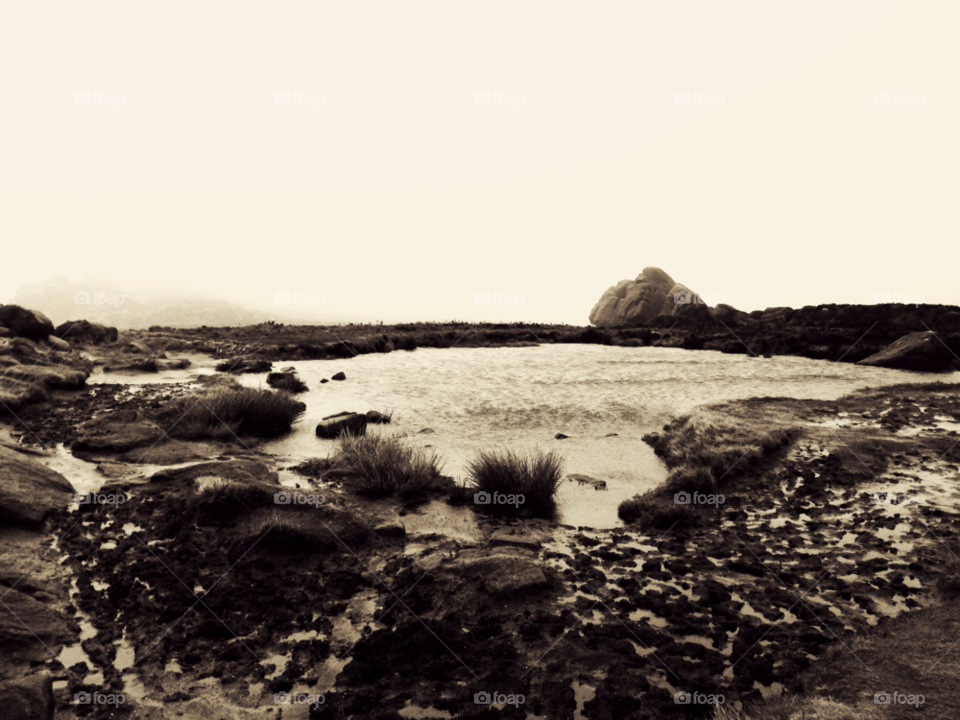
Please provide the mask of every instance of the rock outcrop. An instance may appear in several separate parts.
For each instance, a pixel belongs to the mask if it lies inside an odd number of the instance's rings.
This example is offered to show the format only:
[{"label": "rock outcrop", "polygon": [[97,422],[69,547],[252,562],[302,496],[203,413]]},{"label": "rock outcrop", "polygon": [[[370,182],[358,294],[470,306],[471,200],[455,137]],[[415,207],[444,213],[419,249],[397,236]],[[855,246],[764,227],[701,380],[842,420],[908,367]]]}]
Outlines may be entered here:
[{"label": "rock outcrop", "polygon": [[323,420],[316,427],[316,436],[323,439],[336,439],[342,432],[351,435],[366,435],[367,420],[364,414],[351,413],[353,414],[342,415]]},{"label": "rock outcrop", "polygon": [[48,336],[54,333],[54,327],[50,319],[42,313],[26,309],[16,305],[0,305],[0,325],[8,329],[13,336],[26,338],[35,341],[46,340]]},{"label": "rock outcrop", "polygon": [[590,312],[589,319],[592,324],[599,327],[619,327],[643,325],[660,315],[691,315],[699,317],[702,302],[698,295],[685,285],[676,282],[660,268],[648,267],[634,280],[623,280],[608,289]]},{"label": "rock outcrop", "polygon": [[57,337],[78,345],[98,345],[116,342],[118,338],[118,330],[114,327],[108,327],[85,320],[72,320],[56,326],[53,334]]},{"label": "rock outcrop", "polygon": [[0,526],[38,527],[46,516],[56,510],[67,507],[73,498],[74,488],[62,475],[48,468],[35,459],[4,446],[0,446]]},{"label": "rock outcrop", "polygon": [[925,331],[910,334],[900,338],[883,350],[860,361],[856,364],[878,367],[929,372],[945,372],[960,368],[960,364],[935,331]]}]

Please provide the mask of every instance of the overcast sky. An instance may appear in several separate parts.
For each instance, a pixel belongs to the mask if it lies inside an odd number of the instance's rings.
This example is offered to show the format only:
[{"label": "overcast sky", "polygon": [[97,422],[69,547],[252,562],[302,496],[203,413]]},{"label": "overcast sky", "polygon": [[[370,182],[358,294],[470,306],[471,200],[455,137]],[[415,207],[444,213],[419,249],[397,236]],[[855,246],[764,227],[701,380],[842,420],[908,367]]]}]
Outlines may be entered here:
[{"label": "overcast sky", "polygon": [[879,293],[959,305],[960,225],[960,4],[953,2],[628,2],[623,0],[524,2],[322,2],[246,3],[214,1],[40,3],[6,0],[0,7],[2,157],[0,161],[0,300],[10,298],[19,285],[53,275],[110,274],[118,285],[142,278],[167,279],[254,307],[313,302],[318,318],[346,314],[394,319],[536,320],[585,324],[589,310],[607,287],[653,264],[707,297],[745,309],[825,303],[872,303]]}]

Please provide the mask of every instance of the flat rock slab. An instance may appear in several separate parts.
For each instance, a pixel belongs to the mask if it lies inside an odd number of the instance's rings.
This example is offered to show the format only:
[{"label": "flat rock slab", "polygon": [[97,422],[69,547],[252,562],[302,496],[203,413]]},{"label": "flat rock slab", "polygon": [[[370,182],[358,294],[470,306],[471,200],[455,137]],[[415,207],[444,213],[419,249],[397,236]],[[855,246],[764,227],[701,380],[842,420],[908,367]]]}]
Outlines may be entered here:
[{"label": "flat rock slab", "polygon": [[354,413],[353,414],[336,417],[321,421],[316,427],[316,436],[323,439],[336,439],[339,435],[344,433],[350,435],[365,435],[367,424],[366,416]]},{"label": "flat rock slab", "polygon": [[228,460],[199,463],[185,467],[162,470],[151,476],[150,482],[163,482],[182,483],[191,482],[201,477],[215,477],[234,482],[264,483],[271,485],[279,485],[279,476],[261,462],[254,460]]},{"label": "flat rock slab", "polygon": [[[2,600],[0,607],[0,659],[5,660],[13,660],[21,662],[43,662],[51,657],[51,653],[57,654],[70,637],[66,619],[56,610],[48,604],[5,585],[0,585],[0,596]],[[0,714],[6,718],[5,713],[0,709]]]},{"label": "flat rock slab", "polygon": [[929,372],[945,372],[956,368],[959,364],[936,332],[925,331],[910,334],[900,338],[883,350],[860,361],[856,364],[878,367]]},{"label": "flat rock slab", "polygon": [[0,683],[0,705],[4,720],[52,720],[54,716],[54,700],[52,690],[52,678],[47,675],[37,675],[32,677],[20,680]]},{"label": "flat rock slab", "polygon": [[515,531],[505,528],[495,531],[488,540],[490,547],[512,546],[536,550],[540,548],[541,544],[532,534],[522,531]]},{"label": "flat rock slab", "polygon": [[37,527],[50,512],[68,506],[73,497],[74,489],[67,479],[60,474],[48,468],[35,459],[4,446],[0,446],[0,526],[20,526]]},{"label": "flat rock slab", "polygon": [[473,580],[495,594],[506,595],[542,588],[548,584],[540,564],[534,553],[520,548],[496,548],[479,550],[468,549],[461,553],[455,564],[455,568],[466,580]]}]

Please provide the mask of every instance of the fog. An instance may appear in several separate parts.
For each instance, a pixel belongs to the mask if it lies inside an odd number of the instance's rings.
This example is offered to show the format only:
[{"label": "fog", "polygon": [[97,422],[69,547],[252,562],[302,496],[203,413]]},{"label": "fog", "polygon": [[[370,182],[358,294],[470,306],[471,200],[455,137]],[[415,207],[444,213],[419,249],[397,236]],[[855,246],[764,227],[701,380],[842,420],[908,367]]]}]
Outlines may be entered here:
[{"label": "fog", "polygon": [[0,167],[0,301],[13,299],[19,287],[55,276],[68,279],[72,292],[118,294],[147,303],[158,291],[186,298],[218,298],[251,309],[320,322],[346,319],[586,322],[588,311],[608,286],[657,265],[713,303],[726,302],[741,309],[892,300],[960,304],[956,281],[960,147],[958,7],[955,3],[798,2],[668,3],[593,2],[461,3],[419,2],[240,4],[205,0],[156,4],[7,2],[0,9],[3,140]]}]

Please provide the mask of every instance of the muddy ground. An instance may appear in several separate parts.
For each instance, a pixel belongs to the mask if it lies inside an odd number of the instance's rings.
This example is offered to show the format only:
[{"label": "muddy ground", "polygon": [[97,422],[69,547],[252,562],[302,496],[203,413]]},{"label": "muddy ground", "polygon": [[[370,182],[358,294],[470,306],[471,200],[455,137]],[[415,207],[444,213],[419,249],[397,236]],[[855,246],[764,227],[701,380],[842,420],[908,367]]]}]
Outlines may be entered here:
[{"label": "muddy ground", "polygon": [[[607,530],[576,528],[522,516],[493,518],[447,504],[442,493],[416,506],[361,498],[351,491],[348,477],[321,482],[280,472],[284,461],[240,448],[200,465],[108,479],[100,492],[125,497],[123,505],[79,506],[54,518],[59,568],[76,582],[68,622],[77,632],[64,653],[69,669],[48,657],[34,669],[53,672],[57,717],[232,718],[256,717],[657,718],[710,714],[709,705],[677,705],[676,692],[723,696],[728,709],[785,696],[833,696],[841,717],[875,717],[875,692],[923,693],[925,717],[959,717],[954,641],[960,633],[952,614],[958,588],[960,512],[960,398],[954,385],[869,390],[835,402],[762,399],[725,405],[709,411],[763,432],[798,427],[797,437],[762,470],[723,485],[724,504],[700,514],[700,526],[647,529],[637,525]],[[38,424],[48,442],[69,442],[72,420],[143,407],[178,388],[150,386],[132,396],[102,386],[86,400],[55,399],[51,422]],[[891,648],[910,648],[909,638],[954,632],[956,638],[943,638],[939,665],[916,649],[905,673],[889,663]],[[255,489],[240,501],[212,498],[202,490],[225,480]],[[77,693],[124,694],[124,706],[75,705]],[[287,490],[324,498],[316,505],[275,505],[271,495]],[[324,704],[277,705],[275,693],[303,693]],[[890,706],[879,717],[905,717],[910,708]],[[515,704],[476,704],[488,692]]]}]

